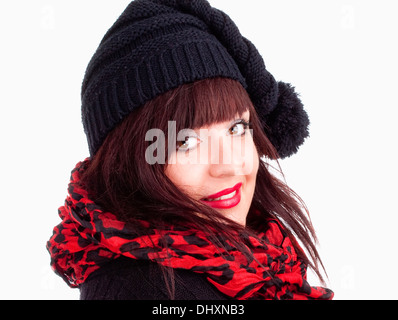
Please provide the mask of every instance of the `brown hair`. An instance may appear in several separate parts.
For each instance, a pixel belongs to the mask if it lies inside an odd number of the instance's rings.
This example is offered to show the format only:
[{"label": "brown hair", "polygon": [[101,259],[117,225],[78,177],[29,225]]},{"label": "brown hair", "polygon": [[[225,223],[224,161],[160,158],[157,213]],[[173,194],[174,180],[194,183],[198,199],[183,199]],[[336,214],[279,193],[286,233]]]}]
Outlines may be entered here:
[{"label": "brown hair", "polygon": [[[266,159],[279,159],[275,149],[267,138],[250,99],[246,91],[239,82],[224,78],[214,78],[183,85],[155,98],[130,114],[109,134],[81,179],[94,201],[106,210],[115,214],[122,220],[128,221],[141,220],[149,221],[157,228],[162,228],[168,224],[194,225],[207,233],[222,232],[240,250],[249,257],[251,252],[246,252],[240,239],[236,237],[237,231],[247,235],[255,235],[256,226],[263,224],[265,219],[270,216],[277,217],[286,228],[298,254],[317,274],[323,280],[318,267],[319,263],[323,266],[315,245],[316,237],[306,206],[296,193],[269,171],[269,164]],[[192,199],[177,188],[164,173],[167,164],[148,164],[145,160],[145,152],[150,143],[144,139],[147,131],[154,128],[167,132],[169,120],[176,120],[176,131],[186,128],[197,128],[214,123],[231,120],[236,114],[242,115],[246,110],[250,111],[251,123],[254,143],[261,158],[253,200],[248,214],[246,228],[228,219],[212,208]],[[309,255],[310,260],[294,239],[293,234],[298,238]],[[136,229],[137,235],[144,235],[146,230]],[[262,213],[260,216],[252,214],[256,209]],[[173,282],[170,288],[171,296],[173,291]]]}]

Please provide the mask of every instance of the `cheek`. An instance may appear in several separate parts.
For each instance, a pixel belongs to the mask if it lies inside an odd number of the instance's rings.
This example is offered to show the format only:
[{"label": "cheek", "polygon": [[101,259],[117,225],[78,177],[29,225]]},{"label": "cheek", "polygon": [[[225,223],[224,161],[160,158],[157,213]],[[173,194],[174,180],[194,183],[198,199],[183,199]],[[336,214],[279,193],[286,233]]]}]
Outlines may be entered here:
[{"label": "cheek", "polygon": [[256,178],[259,167],[259,156],[256,148],[253,141],[251,140],[246,143],[245,148],[245,157],[244,161],[245,163],[243,169],[244,175],[246,175],[246,179],[251,180],[255,179]]},{"label": "cheek", "polygon": [[260,161],[258,153],[254,145],[253,146],[253,171],[252,173],[256,178],[259,167],[259,161]]},{"label": "cheek", "polygon": [[189,195],[193,196],[196,192],[199,187],[198,186],[201,182],[201,177],[205,176],[201,171],[201,169],[194,165],[168,164],[165,170],[166,176],[179,188]]},{"label": "cheek", "polygon": [[246,196],[245,205],[247,206],[247,210],[249,210],[250,205],[253,199],[256,183],[257,175],[259,167],[259,163],[260,159],[259,158],[258,153],[254,145],[253,146],[253,147],[249,154],[248,158],[246,160],[248,163],[250,160],[250,171],[248,171],[246,177],[245,176],[246,182],[246,189],[245,187]]}]

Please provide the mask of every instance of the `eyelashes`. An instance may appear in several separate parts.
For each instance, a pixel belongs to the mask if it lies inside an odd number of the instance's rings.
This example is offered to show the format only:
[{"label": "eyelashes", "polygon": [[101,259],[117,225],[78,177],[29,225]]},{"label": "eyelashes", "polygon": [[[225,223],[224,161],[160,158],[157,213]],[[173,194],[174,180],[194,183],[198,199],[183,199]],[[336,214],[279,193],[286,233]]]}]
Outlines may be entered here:
[{"label": "eyelashes", "polygon": [[[176,143],[176,147],[177,151],[183,152],[187,152],[194,149],[203,141],[199,136],[195,134],[196,135],[189,135],[185,136],[182,140],[178,140]],[[227,131],[230,136],[238,137],[243,136],[245,135],[247,130],[251,128],[251,123],[243,119],[239,119],[232,123],[232,124],[228,130]]]},{"label": "eyelashes", "polygon": [[202,140],[197,136],[187,136],[184,141],[177,141],[176,145],[178,151],[186,152],[195,148]]}]

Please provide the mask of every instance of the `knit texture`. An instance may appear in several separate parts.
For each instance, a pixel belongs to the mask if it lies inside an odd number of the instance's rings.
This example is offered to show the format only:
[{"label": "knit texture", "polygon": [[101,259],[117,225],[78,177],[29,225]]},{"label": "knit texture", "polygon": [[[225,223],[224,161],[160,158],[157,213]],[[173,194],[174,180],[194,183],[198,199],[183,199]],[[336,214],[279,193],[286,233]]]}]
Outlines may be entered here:
[{"label": "knit texture", "polygon": [[158,264],[150,262],[137,260],[122,257],[104,265],[90,276],[85,283],[79,286],[81,300],[168,300],[171,298],[178,300],[225,300],[229,298],[218,291],[201,275],[190,271],[178,269],[174,269],[174,282],[175,290],[174,297],[170,297],[162,271]]},{"label": "knit texture", "polygon": [[105,35],[87,68],[82,87],[82,118],[91,156],[96,153],[110,131],[132,111],[159,95],[184,84],[207,78],[218,77],[226,77],[239,81],[248,92],[263,124],[264,130],[282,158],[294,154],[308,135],[308,117],[292,86],[275,80],[267,70],[261,56],[253,44],[241,35],[235,23],[223,12],[214,8],[205,0],[134,0],[129,5]]}]

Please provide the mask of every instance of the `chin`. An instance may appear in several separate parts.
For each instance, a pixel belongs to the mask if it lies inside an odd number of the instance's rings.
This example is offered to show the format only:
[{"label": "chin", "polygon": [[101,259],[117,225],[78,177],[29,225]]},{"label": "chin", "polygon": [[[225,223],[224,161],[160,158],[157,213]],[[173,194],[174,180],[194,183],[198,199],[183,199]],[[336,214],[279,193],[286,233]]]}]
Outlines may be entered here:
[{"label": "chin", "polygon": [[246,226],[246,219],[248,214],[249,208],[238,208],[240,207],[239,204],[236,208],[232,209],[228,209],[220,211],[221,212],[227,217],[237,223],[243,226]]}]

